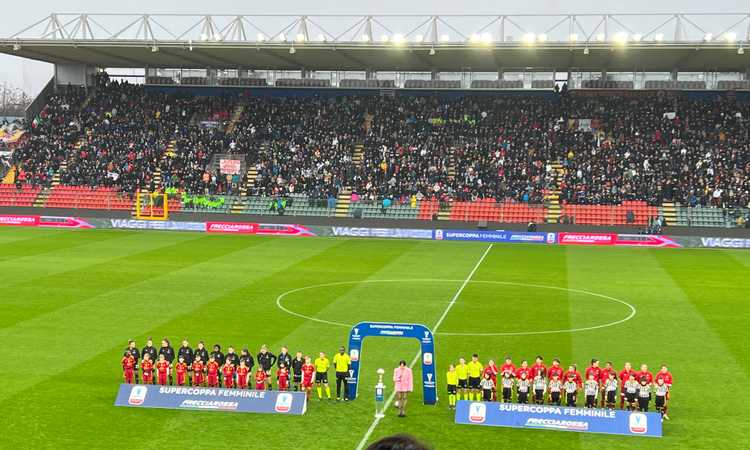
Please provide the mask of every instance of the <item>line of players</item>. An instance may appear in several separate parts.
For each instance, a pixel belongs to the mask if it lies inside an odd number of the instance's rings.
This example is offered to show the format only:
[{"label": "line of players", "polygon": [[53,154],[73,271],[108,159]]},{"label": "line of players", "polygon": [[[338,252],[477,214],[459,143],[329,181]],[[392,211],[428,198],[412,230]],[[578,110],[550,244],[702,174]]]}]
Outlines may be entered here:
[{"label": "line of players", "polygon": [[586,368],[583,378],[575,365],[570,365],[565,371],[556,357],[548,368],[542,356],[537,356],[534,365],[530,366],[525,359],[517,368],[510,357],[505,357],[505,363],[498,368],[491,359],[485,368],[475,353],[468,363],[461,357],[457,366],[450,365],[446,377],[450,408],[455,409],[456,399],[492,401],[497,401],[497,391],[500,390],[502,402],[513,402],[514,392],[516,403],[550,404],[559,406],[564,402],[566,406],[576,407],[579,393],[583,391],[586,408],[603,407],[615,409],[619,389],[620,409],[648,411],[652,398],[657,411],[661,413],[663,418],[668,419],[667,412],[673,378],[666,365],[662,365],[657,375],[652,374],[644,363],[636,372],[628,361],[618,374],[610,361],[602,368],[598,359],[592,359],[590,366]]},{"label": "line of players", "polygon": [[[146,384],[219,387],[243,389],[251,389],[253,381],[256,390],[272,390],[275,379],[277,391],[304,391],[310,399],[314,381],[318,397],[322,401],[324,389],[328,399],[333,399],[328,381],[328,371],[332,364],[323,351],[313,362],[310,356],[303,356],[302,352],[297,352],[293,358],[284,345],[278,355],[272,354],[264,344],[254,359],[246,347],[238,355],[232,346],[228,346],[226,355],[222,352],[219,344],[214,345],[211,354],[205,347],[204,342],[200,341],[197,348],[192,349],[187,340],[183,340],[177,352],[177,361],[174,365],[175,353],[167,338],[163,338],[160,349],[153,347],[153,340],[149,338],[145,347],[139,351],[134,340],[130,340],[121,360],[124,381],[129,384],[142,382]],[[350,357],[343,346],[333,358],[333,366],[336,371],[336,382],[337,400],[344,400],[348,400],[346,382],[351,364]],[[253,370],[257,360],[257,370]]]}]

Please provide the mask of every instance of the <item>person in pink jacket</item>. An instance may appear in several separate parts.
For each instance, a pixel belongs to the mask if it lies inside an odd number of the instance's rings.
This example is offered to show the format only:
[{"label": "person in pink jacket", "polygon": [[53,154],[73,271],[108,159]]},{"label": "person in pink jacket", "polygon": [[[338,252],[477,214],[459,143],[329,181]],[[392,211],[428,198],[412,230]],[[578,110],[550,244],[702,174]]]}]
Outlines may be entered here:
[{"label": "person in pink jacket", "polygon": [[396,400],[396,406],[399,410],[399,417],[405,417],[405,409],[407,401],[407,397],[409,392],[413,391],[413,381],[412,370],[407,365],[405,360],[401,360],[398,367],[394,369],[394,374],[393,379],[395,384]]}]

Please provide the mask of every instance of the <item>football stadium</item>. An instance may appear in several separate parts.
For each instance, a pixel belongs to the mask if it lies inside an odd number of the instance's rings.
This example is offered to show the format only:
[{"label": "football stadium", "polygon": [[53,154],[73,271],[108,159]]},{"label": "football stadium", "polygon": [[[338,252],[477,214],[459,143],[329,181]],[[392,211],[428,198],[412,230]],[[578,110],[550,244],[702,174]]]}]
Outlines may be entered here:
[{"label": "football stadium", "polygon": [[587,13],[434,15],[332,14],[305,15],[53,13],[0,34],[2,61],[47,62],[53,74],[19,117],[5,117],[0,132],[0,336],[6,359],[0,366],[1,448],[285,448],[402,450],[476,448],[748,448],[750,422],[742,416],[750,373],[747,325],[750,321],[750,73],[750,13]]}]

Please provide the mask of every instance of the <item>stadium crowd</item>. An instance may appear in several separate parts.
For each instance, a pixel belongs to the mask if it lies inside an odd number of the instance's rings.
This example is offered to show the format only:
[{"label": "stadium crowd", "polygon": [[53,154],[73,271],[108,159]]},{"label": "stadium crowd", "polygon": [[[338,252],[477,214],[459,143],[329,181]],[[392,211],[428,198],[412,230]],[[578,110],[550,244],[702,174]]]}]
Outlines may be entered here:
[{"label": "stadium crowd", "polygon": [[[320,199],[334,197],[343,186],[351,186],[357,198],[366,201],[436,198],[448,201],[487,198],[539,204],[558,178],[551,164],[561,163],[563,170],[559,186],[563,203],[588,204],[617,204],[625,200],[644,200],[652,204],[673,200],[689,206],[746,207],[750,201],[750,104],[725,95],[710,99],[691,99],[679,93],[632,96],[589,96],[576,94],[439,97],[434,95],[265,98],[239,96],[205,97],[159,93],[140,86],[103,79],[94,94],[70,87],[55,94],[31,125],[31,138],[12,155],[23,176],[23,182],[46,185],[63,160],[68,165],[61,178],[64,184],[119,187],[129,193],[140,187],[153,188],[173,187],[195,194],[236,193],[243,180],[210,168],[213,155],[220,153],[243,154],[249,167],[258,170],[250,194],[280,197],[297,193]],[[360,141],[365,145],[361,165],[352,161],[354,147]],[[243,108],[237,121],[230,117],[239,105]],[[153,178],[158,167],[162,173],[160,186]]]}]

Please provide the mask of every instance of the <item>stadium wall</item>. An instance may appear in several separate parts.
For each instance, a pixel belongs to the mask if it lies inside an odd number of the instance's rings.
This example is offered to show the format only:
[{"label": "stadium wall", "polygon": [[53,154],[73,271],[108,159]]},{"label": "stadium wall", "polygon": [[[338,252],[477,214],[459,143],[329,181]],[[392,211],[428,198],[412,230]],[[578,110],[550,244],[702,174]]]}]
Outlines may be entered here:
[{"label": "stadium wall", "polygon": [[[302,223],[308,226],[391,229],[406,229],[429,230],[439,229],[454,230],[479,230],[478,223],[457,221],[434,221],[399,219],[361,219],[351,218],[282,216],[238,214],[222,214],[175,212],[170,214],[170,221],[186,222],[264,223],[286,225]],[[131,212],[125,211],[88,210],[73,209],[20,207],[1,207],[0,215],[40,215],[68,217],[83,217],[101,219],[132,219]],[[735,238],[744,239],[750,238],[750,229],[705,227],[665,227],[663,231],[669,235],[681,236]],[[597,233],[636,234],[640,230],[636,227],[614,226],[598,226],[551,224],[539,223],[536,230],[545,233]],[[487,230],[503,230],[521,232],[526,231],[526,224],[487,222]]]}]

